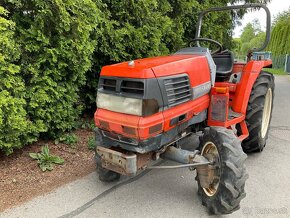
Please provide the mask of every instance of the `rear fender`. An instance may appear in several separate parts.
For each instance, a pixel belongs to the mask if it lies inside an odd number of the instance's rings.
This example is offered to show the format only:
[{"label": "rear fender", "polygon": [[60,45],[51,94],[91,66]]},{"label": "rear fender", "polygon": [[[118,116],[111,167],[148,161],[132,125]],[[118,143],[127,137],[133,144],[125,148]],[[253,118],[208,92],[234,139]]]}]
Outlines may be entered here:
[{"label": "rear fender", "polygon": [[254,61],[252,60],[247,63],[243,69],[242,76],[240,82],[237,86],[236,90],[235,97],[233,100],[232,107],[234,111],[239,113],[246,114],[246,112],[252,88],[262,69],[271,65],[272,65],[272,60]]}]

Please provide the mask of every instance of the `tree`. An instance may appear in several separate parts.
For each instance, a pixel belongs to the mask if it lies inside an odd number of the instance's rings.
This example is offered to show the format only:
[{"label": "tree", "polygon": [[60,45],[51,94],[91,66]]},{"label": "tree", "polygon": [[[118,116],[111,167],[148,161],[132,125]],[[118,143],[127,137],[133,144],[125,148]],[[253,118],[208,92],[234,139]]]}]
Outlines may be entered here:
[{"label": "tree", "polygon": [[251,38],[252,40],[255,36],[255,31],[253,27],[252,23],[249,23],[243,28],[242,33],[240,38],[242,43],[246,43],[251,41]]},{"label": "tree", "polygon": [[271,34],[271,38],[270,43],[267,49],[271,51],[274,55],[278,55],[289,54],[290,52],[290,7],[288,10],[278,15],[275,19],[273,23],[273,28]]},{"label": "tree", "polygon": [[252,21],[252,25],[254,30],[255,35],[259,34],[261,31],[262,33],[260,21],[256,18]]},{"label": "tree", "polygon": [[237,46],[235,49],[238,55],[246,55],[248,51],[252,50],[250,49],[258,48],[262,46],[265,40],[266,35],[265,32],[261,31],[261,26],[258,20],[256,19],[254,19],[252,23],[248,23],[243,29],[240,39],[241,44],[239,46],[240,50],[238,52]]}]

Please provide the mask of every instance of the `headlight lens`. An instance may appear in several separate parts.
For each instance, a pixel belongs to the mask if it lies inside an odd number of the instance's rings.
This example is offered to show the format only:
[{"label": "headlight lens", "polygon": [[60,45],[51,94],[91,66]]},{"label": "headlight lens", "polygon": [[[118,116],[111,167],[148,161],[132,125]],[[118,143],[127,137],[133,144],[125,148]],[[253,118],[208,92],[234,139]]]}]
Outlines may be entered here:
[{"label": "headlight lens", "polygon": [[138,99],[120,96],[118,96],[102,93],[99,92],[97,98],[97,107],[100,108],[116,112],[124,113],[133,115],[142,116],[148,116],[158,112],[159,110],[158,102],[154,99]]}]

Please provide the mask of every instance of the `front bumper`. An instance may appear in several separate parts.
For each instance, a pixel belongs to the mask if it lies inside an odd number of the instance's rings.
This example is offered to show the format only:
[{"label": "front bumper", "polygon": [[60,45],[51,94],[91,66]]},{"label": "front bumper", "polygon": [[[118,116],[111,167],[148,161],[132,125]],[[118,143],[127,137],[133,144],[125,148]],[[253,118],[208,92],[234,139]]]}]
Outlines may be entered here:
[{"label": "front bumper", "polygon": [[101,146],[106,148],[115,147],[119,147],[124,149],[125,150],[140,153],[142,154],[147,153],[152,151],[156,151],[163,147],[165,145],[173,141],[178,137],[179,133],[183,132],[188,126],[187,122],[184,123],[164,133],[162,133],[152,137],[145,140],[137,140],[132,138],[128,138],[121,135],[110,132],[96,128],[95,127],[95,132],[96,136],[97,146]]}]

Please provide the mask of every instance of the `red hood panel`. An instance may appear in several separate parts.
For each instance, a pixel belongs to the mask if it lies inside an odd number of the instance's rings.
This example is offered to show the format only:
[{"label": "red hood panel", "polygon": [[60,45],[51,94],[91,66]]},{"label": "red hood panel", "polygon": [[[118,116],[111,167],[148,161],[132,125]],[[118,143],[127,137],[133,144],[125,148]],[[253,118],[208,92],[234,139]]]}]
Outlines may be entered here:
[{"label": "red hood panel", "polygon": [[[171,75],[172,73],[169,72],[174,65],[179,66],[183,65],[186,61],[192,63],[196,59],[205,58],[204,56],[190,55],[174,55],[170,56],[165,56],[159,57],[149,58],[134,60],[134,66],[129,66],[128,62],[124,62],[116,64],[103,67],[101,72],[101,76],[113,76],[117,77],[136,78],[146,79],[147,78],[154,78],[155,76],[152,70],[159,69],[165,69],[165,74]],[[156,70],[158,71],[158,77],[163,76],[159,74],[160,70]],[[173,74],[180,73],[180,71],[175,73]]]}]

